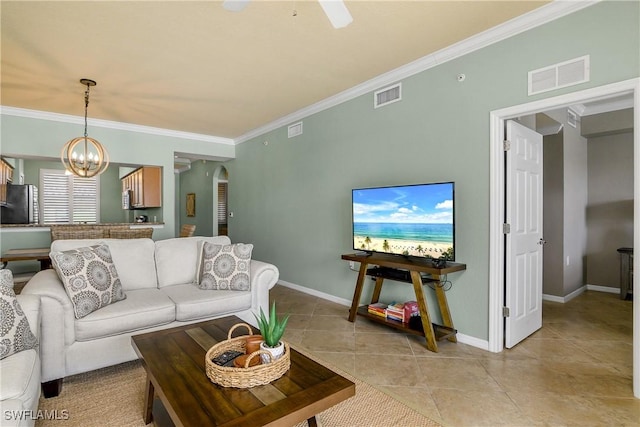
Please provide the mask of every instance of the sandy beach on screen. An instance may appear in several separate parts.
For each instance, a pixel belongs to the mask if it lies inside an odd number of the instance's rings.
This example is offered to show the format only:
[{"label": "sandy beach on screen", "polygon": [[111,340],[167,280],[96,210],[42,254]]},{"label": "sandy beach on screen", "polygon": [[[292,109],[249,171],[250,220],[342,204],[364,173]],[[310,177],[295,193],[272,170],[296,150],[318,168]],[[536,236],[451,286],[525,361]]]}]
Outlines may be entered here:
[{"label": "sandy beach on screen", "polygon": [[[445,251],[451,247],[451,244],[447,243],[433,242],[422,242],[406,240],[385,239],[390,247],[387,249],[383,249],[384,239],[376,238],[370,238],[370,243],[365,243],[365,237],[360,237],[356,236],[354,239],[354,248],[358,249],[397,253],[398,254],[403,254],[406,250],[410,256],[430,256],[438,259]],[[423,250],[421,253],[418,249],[421,245]]]}]

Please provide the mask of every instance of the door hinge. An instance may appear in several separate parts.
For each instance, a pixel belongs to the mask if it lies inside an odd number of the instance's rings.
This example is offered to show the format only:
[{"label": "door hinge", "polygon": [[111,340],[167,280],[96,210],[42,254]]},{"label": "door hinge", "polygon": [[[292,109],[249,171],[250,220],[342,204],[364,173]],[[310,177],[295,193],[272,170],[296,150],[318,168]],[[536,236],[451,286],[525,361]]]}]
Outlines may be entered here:
[{"label": "door hinge", "polygon": [[504,140],[503,143],[503,150],[505,151],[509,151],[511,147],[511,142],[508,140]]},{"label": "door hinge", "polygon": [[503,317],[510,317],[510,311],[508,307],[503,307],[502,312]]},{"label": "door hinge", "polygon": [[506,223],[504,223],[503,226],[503,234],[509,234],[510,232],[510,224]]}]

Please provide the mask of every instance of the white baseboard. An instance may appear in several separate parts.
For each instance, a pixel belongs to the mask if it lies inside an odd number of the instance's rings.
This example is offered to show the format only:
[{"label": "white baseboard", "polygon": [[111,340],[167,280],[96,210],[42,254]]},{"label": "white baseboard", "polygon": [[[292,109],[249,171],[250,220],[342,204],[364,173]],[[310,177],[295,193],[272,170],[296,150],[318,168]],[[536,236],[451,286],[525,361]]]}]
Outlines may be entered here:
[{"label": "white baseboard", "polygon": [[[325,293],[289,282],[281,280],[278,280],[278,284],[283,286],[289,288],[333,302],[347,307],[351,306],[352,301]],[[489,345],[488,340],[483,340],[457,332],[457,338],[458,342],[482,349],[482,350],[489,351]]]},{"label": "white baseboard", "polygon": [[352,301],[319,291],[299,285],[289,282],[281,280],[278,280],[278,284],[301,292],[334,302],[338,304],[343,305],[349,307],[351,306]]},{"label": "white baseboard", "polygon": [[588,291],[589,290],[600,292],[610,293],[619,294],[620,292],[620,288],[617,288],[605,286],[587,284],[586,286]]},{"label": "white baseboard", "polygon": [[478,348],[489,352],[489,344],[488,340],[482,340],[478,338],[466,335],[459,332],[456,335],[458,342]]},{"label": "white baseboard", "polygon": [[542,297],[543,300],[548,301],[562,303],[566,303],[588,290],[591,291],[611,293],[619,293],[621,289],[617,288],[597,285],[586,284],[567,295],[563,297],[553,295],[543,294]]}]

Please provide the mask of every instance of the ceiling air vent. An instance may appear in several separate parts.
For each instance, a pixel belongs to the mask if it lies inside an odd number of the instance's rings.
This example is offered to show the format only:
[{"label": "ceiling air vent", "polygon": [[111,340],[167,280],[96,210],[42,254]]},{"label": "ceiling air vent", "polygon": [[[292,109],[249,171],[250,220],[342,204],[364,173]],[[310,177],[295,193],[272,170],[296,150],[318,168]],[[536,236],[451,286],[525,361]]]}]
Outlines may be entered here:
[{"label": "ceiling air vent", "polygon": [[288,126],[288,138],[291,138],[302,134],[303,132],[303,122],[299,122]]},{"label": "ceiling air vent", "polygon": [[379,90],[374,93],[374,108],[378,108],[401,100],[401,82],[392,86]]},{"label": "ceiling air vent", "polygon": [[532,95],[549,91],[582,83],[589,81],[590,59],[590,55],[577,58],[528,72],[528,95]]}]

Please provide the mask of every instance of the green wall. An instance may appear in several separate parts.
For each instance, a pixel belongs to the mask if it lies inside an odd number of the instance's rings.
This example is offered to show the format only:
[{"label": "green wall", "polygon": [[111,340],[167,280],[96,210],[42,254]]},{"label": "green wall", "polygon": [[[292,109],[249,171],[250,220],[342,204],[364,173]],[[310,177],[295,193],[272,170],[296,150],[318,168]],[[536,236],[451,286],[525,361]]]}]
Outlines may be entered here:
[{"label": "green wall", "polygon": [[[195,234],[199,236],[213,236],[218,234],[217,229],[214,230],[214,217],[217,225],[217,205],[214,209],[214,190],[213,181],[215,172],[224,163],[218,162],[197,160],[191,163],[191,169],[180,174],[179,215],[180,225],[185,224],[192,224],[196,225],[196,229]],[[196,213],[194,217],[188,217],[186,214],[186,195],[193,192],[196,196]]]},{"label": "green wall", "polygon": [[[109,153],[111,163],[123,165],[155,165],[163,167],[163,205],[160,212],[152,209],[127,212],[129,222],[133,220],[133,215],[147,214],[153,219],[154,211],[158,212],[157,216],[164,221],[164,228],[154,230],[154,239],[164,239],[176,236],[176,181],[173,169],[174,152],[181,152],[211,157],[230,158],[235,157],[235,145],[213,142],[125,130],[93,126],[89,122],[89,134],[103,144]],[[0,152],[3,156],[19,158],[41,158],[58,159],[61,147],[69,139],[79,134],[83,129],[78,125],[46,119],[33,118],[2,114],[0,118],[0,135],[2,143]],[[50,245],[49,230],[18,232],[6,229],[0,229],[0,251],[12,248],[41,247]],[[115,216],[114,221],[120,222],[120,212],[105,213],[108,217]],[[117,174],[117,167],[109,168],[106,173]],[[108,192],[116,191],[115,187]]]},{"label": "green wall", "polygon": [[[467,271],[448,275],[453,285],[448,297],[455,324],[461,333],[484,340],[488,340],[489,254],[489,113],[494,110],[639,76],[639,2],[603,2],[403,80],[402,101],[373,110],[373,94],[367,94],[304,119],[304,135],[289,139],[284,127],[238,145],[236,159],[229,162],[229,208],[235,215],[229,222],[229,234],[233,241],[251,242],[255,245],[253,257],[277,264],[282,280],[346,299],[352,298],[356,275],[339,256],[351,251],[351,188],[452,180],[456,182],[456,258],[467,265]],[[527,71],[588,54],[591,55],[591,82],[535,96],[527,97]],[[384,287],[382,298],[387,301],[414,299],[410,286],[397,285]],[[466,73],[466,80],[460,84],[456,79],[457,73]]]}]

